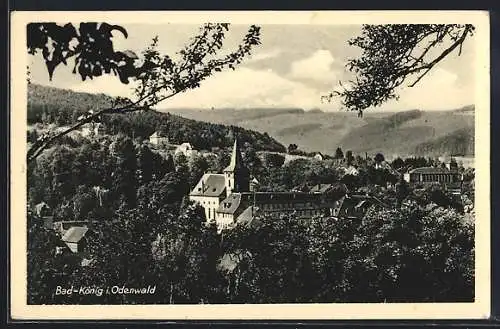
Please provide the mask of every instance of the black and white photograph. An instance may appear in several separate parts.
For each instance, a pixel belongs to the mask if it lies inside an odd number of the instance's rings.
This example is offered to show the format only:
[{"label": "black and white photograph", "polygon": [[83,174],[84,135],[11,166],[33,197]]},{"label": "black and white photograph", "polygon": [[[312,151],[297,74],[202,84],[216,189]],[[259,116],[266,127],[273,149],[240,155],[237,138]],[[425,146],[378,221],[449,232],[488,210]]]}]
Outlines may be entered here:
[{"label": "black and white photograph", "polygon": [[115,311],[123,318],[219,318],[224,319],[337,318],[488,317],[489,308],[489,30],[487,12],[431,12],[382,13],[372,12],[189,12],[86,13],[14,12],[13,17],[11,126],[12,178],[11,263],[11,290],[12,308],[21,318],[105,318]]}]

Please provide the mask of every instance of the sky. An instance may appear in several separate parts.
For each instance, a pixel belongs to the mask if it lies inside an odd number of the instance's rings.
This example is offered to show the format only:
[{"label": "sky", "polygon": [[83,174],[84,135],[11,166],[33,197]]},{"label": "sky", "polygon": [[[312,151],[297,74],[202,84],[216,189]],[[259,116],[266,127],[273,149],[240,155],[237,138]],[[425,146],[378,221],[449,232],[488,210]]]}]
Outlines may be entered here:
[{"label": "sky", "polygon": [[[305,25],[261,25],[261,44],[253,52],[235,71],[230,70],[217,73],[202,82],[199,88],[176,96],[156,106],[158,108],[216,108],[299,107],[306,110],[318,108],[324,111],[336,111],[340,109],[339,100],[334,99],[330,104],[321,103],[321,96],[338,87],[339,81],[347,82],[352,77],[344,67],[348,59],[357,56],[360,50],[348,45],[347,41],[361,32],[361,25]],[[454,52],[436,67],[414,88],[404,87],[399,92],[400,98],[389,102],[373,110],[396,111],[413,109],[430,110],[442,110],[453,109],[474,103],[475,69],[474,44],[470,38],[464,46],[460,57]],[[139,53],[149,45],[154,36],[159,36],[159,51],[173,56],[198,31],[199,25],[175,24],[123,24],[130,36],[126,38],[117,32],[112,39],[116,50],[130,50]],[[53,80],[49,81],[48,74],[40,54],[30,57],[30,67],[31,81],[39,84],[91,93],[104,93],[114,96],[132,96],[130,86],[121,84],[117,77],[104,76],[83,82],[78,75],[71,74],[72,67],[61,66],[56,69]],[[232,24],[225,40],[224,49],[230,50],[236,47],[248,29],[248,25],[236,25]]]}]

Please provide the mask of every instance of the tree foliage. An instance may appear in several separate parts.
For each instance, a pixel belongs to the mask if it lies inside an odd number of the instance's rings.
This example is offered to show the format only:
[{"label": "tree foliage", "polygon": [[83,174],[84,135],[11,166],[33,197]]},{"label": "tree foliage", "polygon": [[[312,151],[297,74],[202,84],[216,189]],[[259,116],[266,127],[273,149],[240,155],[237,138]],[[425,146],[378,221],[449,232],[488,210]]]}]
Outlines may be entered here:
[{"label": "tree foliage", "polygon": [[127,39],[128,33],[122,26],[105,23],[83,22],[77,27],[71,23],[62,25],[51,22],[44,23],[30,23],[27,27],[27,47],[30,54],[35,55],[41,52],[47,68],[50,80],[52,79],[54,71],[60,64],[68,65],[70,59],[74,60],[73,73],[78,73],[84,81],[88,78],[92,78],[111,73],[118,75],[123,83],[128,83],[127,72],[134,68],[133,63],[135,55],[129,51],[115,51],[113,45],[113,31],[119,31]]},{"label": "tree foliage", "polygon": [[335,90],[325,97],[330,101],[335,97],[339,97],[343,106],[347,109],[361,111],[365,109],[378,106],[389,100],[398,98],[399,87],[406,83],[411,87],[415,86],[430,71],[445,58],[455,52],[460,55],[466,39],[472,36],[475,29],[473,25],[447,24],[388,24],[384,25],[363,25],[360,35],[349,40],[349,45],[357,47],[361,50],[361,55],[356,58],[349,59],[346,65],[347,69],[354,74],[355,78],[346,85],[340,84],[340,90]]}]

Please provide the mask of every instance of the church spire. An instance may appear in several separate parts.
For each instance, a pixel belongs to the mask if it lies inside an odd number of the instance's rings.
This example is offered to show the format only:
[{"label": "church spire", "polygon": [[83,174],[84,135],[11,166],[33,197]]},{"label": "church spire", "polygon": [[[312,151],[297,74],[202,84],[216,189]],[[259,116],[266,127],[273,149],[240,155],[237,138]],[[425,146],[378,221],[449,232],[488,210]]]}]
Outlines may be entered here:
[{"label": "church spire", "polygon": [[235,138],[230,162],[228,166],[224,169],[225,180],[226,184],[226,190],[227,196],[234,192],[245,192],[249,191],[249,172],[248,168],[244,164],[243,159],[237,138]]},{"label": "church spire", "polygon": [[230,163],[229,166],[223,171],[235,171],[235,169],[236,169],[244,167],[243,162],[243,161],[239,145],[237,138],[235,138],[235,139],[232,151]]}]

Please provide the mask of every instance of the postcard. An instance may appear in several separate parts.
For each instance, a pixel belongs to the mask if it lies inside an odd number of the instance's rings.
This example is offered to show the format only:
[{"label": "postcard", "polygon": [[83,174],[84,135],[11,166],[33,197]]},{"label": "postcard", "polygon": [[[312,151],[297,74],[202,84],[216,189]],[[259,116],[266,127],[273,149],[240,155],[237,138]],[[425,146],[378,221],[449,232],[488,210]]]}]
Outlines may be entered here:
[{"label": "postcard", "polygon": [[490,154],[489,19],[487,11],[294,11],[212,12],[208,11],[20,12],[11,13],[10,203],[10,292],[11,318],[18,320],[291,320],[366,319],[477,319],[490,317]]}]

